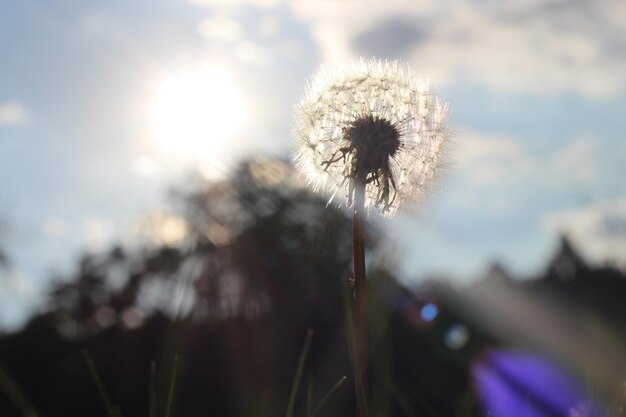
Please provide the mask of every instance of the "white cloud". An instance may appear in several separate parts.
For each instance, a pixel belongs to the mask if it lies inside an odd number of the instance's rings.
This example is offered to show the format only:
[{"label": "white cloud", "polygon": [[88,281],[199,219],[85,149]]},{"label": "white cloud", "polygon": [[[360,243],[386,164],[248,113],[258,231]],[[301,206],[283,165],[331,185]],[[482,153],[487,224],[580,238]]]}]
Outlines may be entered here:
[{"label": "white cloud", "polygon": [[522,140],[506,137],[483,134],[476,132],[465,130],[459,133],[459,138],[456,144],[453,157],[456,161],[457,167],[463,177],[473,184],[478,185],[498,185],[530,175],[535,169],[536,159],[524,148]]},{"label": "white cloud", "polygon": [[[290,3],[297,17],[310,23],[313,37],[317,44],[325,64],[343,61],[355,55],[350,44],[351,40],[359,33],[388,18],[396,15],[401,16],[408,10],[415,9],[415,3],[410,0],[390,0],[385,2],[370,0],[346,0],[339,2],[332,0],[318,0],[313,2],[306,0],[292,0]],[[432,1],[420,2],[420,10],[430,10]]]},{"label": "white cloud", "polygon": [[597,262],[610,262],[626,269],[626,197],[613,199],[595,202],[584,207],[550,214],[544,220],[544,225],[550,232],[562,232],[572,239],[573,243],[583,251],[587,257]]},{"label": "white cloud", "polygon": [[44,222],[43,226],[43,230],[45,235],[51,238],[59,238],[64,236],[66,232],[66,225],[64,221],[60,219],[55,217],[50,217],[52,218],[47,218]]},{"label": "white cloud", "polygon": [[138,176],[145,177],[150,177],[156,174],[159,170],[159,165],[153,158],[144,155],[136,158],[133,162],[132,166],[133,170]]},{"label": "white cloud", "polygon": [[280,28],[280,23],[277,17],[272,15],[264,15],[259,21],[257,25],[257,30],[260,35],[266,37],[270,37],[275,35],[279,32]]},{"label": "white cloud", "polygon": [[259,7],[268,8],[274,7],[280,4],[282,0],[187,0],[191,3],[201,6],[217,7],[221,7],[232,8],[249,4]]},{"label": "white cloud", "polygon": [[599,161],[597,142],[588,137],[577,139],[567,143],[550,154],[542,154],[531,151],[526,145],[522,138],[518,138],[486,134],[462,128],[458,133],[453,156],[456,163],[456,168],[464,178],[474,185],[503,185],[517,180],[564,185],[592,185],[601,179],[602,172]]},{"label": "white cloud", "polygon": [[16,125],[23,124],[26,120],[28,115],[26,110],[24,106],[20,103],[16,101],[8,101],[0,104],[0,126],[5,125]]},{"label": "white cloud", "polygon": [[[626,14],[624,2],[612,0],[585,1],[537,0],[522,2],[472,2],[465,0],[450,2],[399,0],[380,1],[376,0],[191,0],[196,3],[220,8],[225,11],[245,5],[276,9],[280,4],[291,9],[295,18],[307,23],[326,65],[363,55],[405,59],[433,80],[435,84],[473,82],[501,90],[546,95],[573,90],[596,98],[626,92],[626,26],[623,18]],[[365,36],[369,42],[358,42]],[[267,27],[273,31],[273,23]]]},{"label": "white cloud", "polygon": [[18,270],[9,272],[4,278],[8,290],[12,292],[19,297],[26,299],[32,298],[35,294],[35,288],[33,284],[32,279],[24,273]]},{"label": "white cloud", "polygon": [[561,172],[565,172],[570,179],[575,181],[579,184],[589,184],[598,179],[600,171],[598,159],[598,151],[596,143],[590,138],[583,138],[574,141],[559,150],[555,156],[553,166]]},{"label": "white cloud", "polygon": [[235,56],[244,63],[251,64],[263,67],[269,65],[272,60],[272,56],[271,51],[252,42],[248,41],[242,41],[235,45],[234,50]]},{"label": "white cloud", "polygon": [[234,20],[220,16],[203,20],[198,27],[198,32],[206,38],[210,40],[216,39],[233,42],[237,41],[241,39],[243,30],[240,23]]},{"label": "white cloud", "polygon": [[301,41],[295,38],[284,38],[280,45],[280,53],[284,56],[292,58],[300,56],[304,54],[304,46]]},{"label": "white cloud", "polygon": [[480,162],[486,159],[491,160],[500,160],[504,158],[511,159],[518,158],[524,152],[520,141],[511,138],[480,134],[476,132],[464,131],[458,145],[457,154],[457,161],[462,165]]},{"label": "white cloud", "polygon": [[[626,61],[622,58],[626,50],[626,25],[616,16],[624,16],[625,6],[613,0],[601,0],[596,2],[545,0],[519,3],[505,2],[462,2],[446,3],[430,1],[417,3],[403,0],[384,2],[373,0],[319,1],[295,0],[291,2],[297,16],[311,24],[313,35],[326,62],[334,61],[360,54],[404,57],[436,82],[479,82],[498,89],[539,94],[548,94],[572,90],[595,96],[605,96],[626,90]],[[402,39],[404,49],[398,50],[398,29],[407,26],[416,31],[412,39]],[[354,46],[360,35],[375,31],[376,49],[369,43]]]}]

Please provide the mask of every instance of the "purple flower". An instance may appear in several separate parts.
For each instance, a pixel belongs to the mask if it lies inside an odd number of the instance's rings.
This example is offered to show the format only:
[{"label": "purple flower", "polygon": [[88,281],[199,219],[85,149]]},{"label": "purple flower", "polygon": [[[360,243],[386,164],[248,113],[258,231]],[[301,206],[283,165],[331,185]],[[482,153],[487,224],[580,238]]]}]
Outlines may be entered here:
[{"label": "purple flower", "polygon": [[472,374],[484,414],[491,417],[593,417],[600,416],[596,406],[574,380],[551,362],[543,357],[525,352],[490,350],[472,365]]}]

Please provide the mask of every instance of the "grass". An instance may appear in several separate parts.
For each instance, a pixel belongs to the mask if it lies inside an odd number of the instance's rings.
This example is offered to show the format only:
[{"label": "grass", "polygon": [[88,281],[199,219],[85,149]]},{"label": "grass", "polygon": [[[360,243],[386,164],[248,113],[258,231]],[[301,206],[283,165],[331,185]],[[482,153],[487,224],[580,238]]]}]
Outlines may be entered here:
[{"label": "grass", "polygon": [[[314,333],[313,329],[308,329],[306,338],[299,356],[298,362],[291,389],[286,415],[286,417],[294,417],[294,412],[297,395],[302,377],[304,367]],[[309,374],[307,387],[306,410],[306,417],[313,417],[317,414],[332,395],[346,380],[346,376],[342,376],[325,394],[314,409],[312,409],[313,385],[313,378],[311,374]]]}]

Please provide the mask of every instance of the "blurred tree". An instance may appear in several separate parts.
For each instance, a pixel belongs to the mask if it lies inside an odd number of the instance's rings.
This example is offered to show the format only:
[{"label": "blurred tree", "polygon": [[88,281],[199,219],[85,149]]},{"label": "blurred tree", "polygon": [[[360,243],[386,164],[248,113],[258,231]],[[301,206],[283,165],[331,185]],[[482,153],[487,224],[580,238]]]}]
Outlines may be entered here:
[{"label": "blurred tree", "polygon": [[[315,331],[295,409],[297,417],[306,415],[308,391],[313,407],[338,379],[352,374],[346,332],[345,300],[352,292],[347,283],[351,256],[351,223],[348,215],[306,191],[285,161],[256,159],[242,164],[230,177],[216,182],[194,177],[173,192],[173,210],[151,213],[135,231],[138,244],[83,256],[71,277],[58,277],[51,288],[47,313],[34,317],[22,331],[0,338],[0,416],[19,416],[25,408],[49,416],[103,416],[107,414],[81,352],[88,350],[111,401],[127,416],[164,417],[174,370],[174,357],[180,356],[173,415],[273,416],[285,413],[299,353],[309,327]],[[569,299],[579,322],[586,320],[588,311],[598,312],[621,336],[626,316],[622,299],[626,281],[618,270],[589,267],[565,239],[541,278],[520,283],[503,265],[494,265],[483,280],[461,289],[439,281],[423,283],[410,290],[398,284],[392,269],[377,256],[384,242],[374,225],[369,227],[368,249],[377,261],[367,266],[371,282],[369,322],[372,411],[379,416],[481,416],[470,378],[471,363],[480,363],[488,346],[517,346],[537,350],[542,336],[530,310],[516,311],[517,306],[531,305],[549,294],[546,304]],[[322,415],[349,417],[353,411],[353,390],[345,383],[324,406]],[[524,398],[534,380],[522,385],[508,384],[515,398]],[[621,374],[605,374],[601,386],[605,391],[615,386]],[[582,357],[586,364],[598,363],[597,356]]]},{"label": "blurred tree", "polygon": [[232,178],[217,182],[207,182],[199,178],[193,178],[190,185],[173,193],[177,218],[184,223],[185,234],[176,243],[150,244],[155,234],[167,234],[167,218],[163,218],[163,224],[151,224],[151,238],[144,237],[139,248],[113,248],[108,253],[84,256],[80,261],[78,269],[70,279],[57,279],[51,291],[51,310],[57,312],[61,320],[71,320],[83,332],[113,324],[102,311],[102,306],[119,318],[131,308],[149,314],[157,311],[175,317],[191,316],[196,321],[213,321],[231,317],[252,318],[267,314],[277,314],[283,321],[297,323],[324,320],[340,314],[342,292],[350,269],[350,223],[345,213],[331,207],[302,188],[287,164],[281,161],[258,160],[242,164]]},{"label": "blurred tree", "polygon": [[[174,355],[181,355],[184,378],[180,381],[180,413],[194,416],[201,410],[226,415],[273,415],[284,412],[301,344],[308,327],[316,331],[307,367],[317,388],[315,400],[350,369],[343,315],[351,253],[350,238],[351,224],[347,214],[330,206],[303,188],[287,163],[279,160],[256,159],[242,164],[229,179],[209,182],[196,176],[173,193],[174,211],[167,216],[153,216],[138,233],[139,244],[134,247],[115,247],[104,253],[83,256],[71,277],[57,277],[50,291],[48,315],[33,320],[22,334],[47,339],[44,323],[49,323],[68,343],[58,343],[59,350],[45,362],[44,355],[29,361],[11,348],[20,345],[19,339],[5,340],[0,356],[13,358],[7,366],[28,387],[42,409],[64,410],[64,415],[81,415],[89,411],[87,398],[94,402],[92,386],[78,350],[85,346],[91,353],[111,396],[130,415],[147,415],[147,403],[137,401],[137,386],[149,386],[147,371],[150,360],[157,361],[158,409],[164,410]],[[56,390],[28,382],[37,373],[32,364],[46,370],[46,375],[57,375],[54,387],[67,380],[70,371],[74,394],[82,398],[81,406],[58,406]],[[350,403],[351,390],[344,390],[326,410],[331,415],[345,415],[343,404]],[[171,238],[182,225],[184,233]],[[369,250],[376,250],[376,238]]]}]

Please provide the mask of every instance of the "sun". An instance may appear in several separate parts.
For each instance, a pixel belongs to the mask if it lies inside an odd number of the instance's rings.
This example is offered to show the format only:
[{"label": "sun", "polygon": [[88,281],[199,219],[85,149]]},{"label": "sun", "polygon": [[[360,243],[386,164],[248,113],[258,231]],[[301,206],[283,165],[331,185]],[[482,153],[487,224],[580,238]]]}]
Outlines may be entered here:
[{"label": "sun", "polygon": [[245,124],[247,117],[247,106],[235,82],[226,70],[217,68],[184,71],[166,76],[157,85],[152,114],[153,120],[154,138],[160,151],[172,156],[201,160],[213,157],[232,140]]}]

